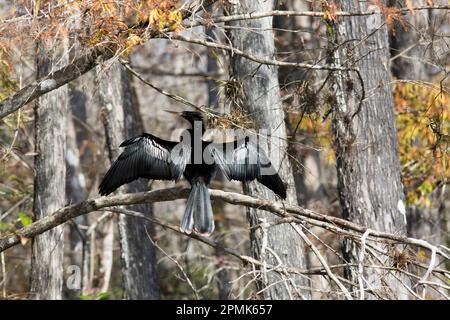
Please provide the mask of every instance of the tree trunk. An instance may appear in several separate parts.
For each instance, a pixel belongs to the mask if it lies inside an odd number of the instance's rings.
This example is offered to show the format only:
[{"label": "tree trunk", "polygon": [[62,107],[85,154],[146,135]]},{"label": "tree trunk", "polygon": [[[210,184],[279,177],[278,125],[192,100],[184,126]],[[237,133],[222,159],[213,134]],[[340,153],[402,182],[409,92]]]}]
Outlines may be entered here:
[{"label": "tree trunk", "polygon": [[[68,107],[68,90],[66,85],[39,98],[35,106],[35,149],[37,154],[35,158],[34,203],[34,219],[38,220],[60,208],[66,204],[65,184],[66,176],[65,158],[66,146],[66,119]],[[31,277],[31,299],[61,299],[63,282],[63,258],[64,226],[60,226],[34,238],[32,246]],[[44,43],[40,42],[37,46],[36,66],[37,70],[37,78],[47,75],[52,69],[57,61],[64,66],[68,61],[65,51],[66,45],[60,43],[50,54],[46,51]],[[49,54],[54,55],[49,58]]]},{"label": "tree trunk", "polygon": [[[403,188],[401,182],[396,129],[391,84],[388,37],[387,28],[383,24],[383,16],[379,13],[369,17],[361,17],[355,16],[341,17],[334,23],[329,21],[328,33],[330,44],[329,59],[333,65],[358,69],[362,78],[366,95],[359,110],[362,89],[356,73],[351,71],[333,73],[333,87],[336,99],[333,111],[333,130],[337,162],[338,190],[344,218],[372,229],[406,235],[406,221]],[[378,296],[393,298],[404,298],[403,289],[400,284],[394,282],[388,274],[373,270],[365,270],[363,276]],[[368,8],[367,4],[355,0],[349,1],[335,1],[340,10],[355,12],[378,8]],[[353,241],[344,241],[344,255],[349,263],[358,263],[358,249]],[[355,269],[346,269],[346,277],[358,284],[358,274]],[[366,289],[366,281],[363,284]]]},{"label": "tree trunk", "polygon": [[[77,91],[69,87],[70,102],[67,117],[66,144],[66,193],[68,203],[73,204],[78,203],[85,200],[87,196],[86,183],[85,177],[81,169],[80,160],[80,156],[77,141],[77,137],[73,117],[73,112],[78,108],[84,108],[84,98],[80,95],[74,93]],[[74,219],[70,225],[70,264],[78,269],[80,277],[78,283],[72,283],[72,286],[67,288],[67,296],[75,299],[79,297],[82,292],[82,284],[83,280],[87,274],[89,265],[88,261],[89,249],[88,242],[86,236],[86,232],[79,227],[79,225],[88,226],[87,216],[83,215]]]},{"label": "tree trunk", "polygon": [[[279,170],[280,175],[288,187],[288,194],[287,201],[291,203],[297,203],[293,177],[289,159],[286,154],[287,149],[285,120],[281,104],[277,69],[273,66],[262,65],[236,55],[231,55],[231,65],[230,76],[235,78],[239,86],[242,86],[242,95],[245,107],[260,128],[270,131],[267,139],[269,150],[268,154],[274,167]],[[267,228],[252,228],[251,234],[252,255],[259,260],[267,261],[276,265],[281,261],[285,265],[301,268],[305,266],[303,243],[294,230],[289,224],[281,224]],[[263,58],[274,58],[275,51],[272,28],[272,17],[231,22],[230,26],[239,27],[230,30],[229,37],[233,47]],[[306,285],[304,280],[297,276],[291,278],[292,281],[281,279],[279,275],[262,269],[262,280],[258,284],[258,289],[263,290],[264,299],[298,299],[302,294],[300,289],[295,287]],[[243,13],[266,12],[273,10],[273,1],[253,0],[243,0],[236,4],[230,4],[227,9],[230,15]],[[275,200],[273,193],[258,183],[254,182],[245,185],[246,194],[265,199]],[[258,225],[263,221],[270,223],[276,219],[273,214],[253,209],[248,209],[248,217],[251,227]],[[273,250],[277,257],[268,251]],[[255,32],[253,28],[263,30]]]},{"label": "tree trunk", "polygon": [[[123,215],[119,215],[119,230],[121,253],[124,294],[126,299],[159,299],[159,289],[157,279],[155,249],[148,237],[153,235],[153,225],[136,218]],[[120,153],[119,146],[125,139],[141,133],[142,129],[139,124],[139,110],[133,105],[129,74],[119,63],[116,63],[107,70],[99,72],[100,93],[104,110],[106,135],[110,160],[114,161]],[[134,192],[147,190],[146,184],[142,181],[136,181],[124,187],[125,192]],[[152,215],[152,205],[131,205],[132,210]]]}]

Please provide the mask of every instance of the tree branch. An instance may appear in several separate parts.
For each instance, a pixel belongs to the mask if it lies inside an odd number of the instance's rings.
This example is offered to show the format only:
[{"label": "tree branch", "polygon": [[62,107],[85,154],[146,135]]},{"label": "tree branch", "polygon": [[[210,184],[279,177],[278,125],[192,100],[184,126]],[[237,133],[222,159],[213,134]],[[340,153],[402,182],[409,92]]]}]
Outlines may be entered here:
[{"label": "tree branch", "polygon": [[[112,44],[108,46],[98,46],[90,48],[82,55],[71,63],[61,69],[57,70],[46,76],[41,78],[26,86],[8,98],[5,99],[0,102],[0,119],[1,119],[14,112],[33,100],[74,80],[86,73],[98,65],[102,61],[108,60],[115,56],[117,49],[116,45]],[[148,20],[129,26],[129,30],[142,29],[148,27]],[[183,19],[188,18],[199,9],[188,8],[181,11]],[[159,34],[169,30],[158,31],[149,30],[150,32],[148,39],[154,38]],[[206,7],[214,3],[217,0],[204,0],[200,7]]]},{"label": "tree branch", "polygon": [[290,67],[317,70],[342,71],[356,71],[355,69],[340,67],[334,67],[323,65],[294,62],[279,61],[278,60],[263,58],[256,56],[250,54],[238,49],[231,46],[220,43],[213,42],[199,39],[189,38],[179,34],[174,34],[166,37],[169,39],[186,42],[200,45],[212,48],[232,52],[230,53],[235,54],[261,64],[270,65],[281,67]]},{"label": "tree branch", "polygon": [[[26,86],[8,98],[0,102],[0,119],[16,111],[31,101],[76,79],[98,65],[100,61],[104,61],[113,58],[117,49],[113,45],[108,47],[95,47],[87,49],[87,52],[70,64],[46,76],[41,78]],[[215,17],[211,19],[205,19],[185,24],[187,28],[214,23],[224,22],[247,19],[254,19],[272,16],[303,16],[324,17],[324,12],[271,11],[257,14],[244,14],[240,15]],[[290,66],[304,68],[335,70],[330,67],[298,63],[281,62],[257,58],[244,53],[238,52],[246,58],[262,63],[279,66]],[[367,12],[337,12],[333,14],[339,16],[362,15],[373,15],[376,11],[369,11]],[[214,47],[218,49],[229,50],[226,46],[199,40],[195,43]],[[148,27],[148,21],[144,21],[137,24],[128,26],[130,30],[142,29]],[[450,6],[432,6],[430,7],[418,7],[412,9],[414,10],[445,9],[449,10]],[[194,14],[195,10],[189,8],[181,11],[184,20]],[[206,7],[217,1],[215,0],[204,0],[201,7]],[[152,31],[148,39],[155,38],[162,33]],[[406,13],[411,9],[407,8],[403,8],[398,10],[402,13]],[[178,40],[188,40],[179,38]]]},{"label": "tree branch", "polygon": [[[288,274],[311,275],[328,275],[332,270],[345,268],[346,267],[360,267],[360,264],[353,264],[347,263],[334,265],[330,265],[328,271],[322,266],[314,267],[310,267],[307,269],[303,269],[295,267],[287,267],[280,264],[276,266],[271,265],[242,254],[233,248],[225,247],[220,243],[215,241],[209,237],[205,237],[194,233],[190,234],[187,234],[180,231],[179,226],[153,217],[147,216],[145,214],[122,208],[114,208],[106,210],[122,214],[123,214],[147,220],[160,226],[193,239],[194,239],[215,249],[220,248],[223,252],[236,258],[246,265],[249,264],[260,267],[265,267],[270,270],[284,275]],[[368,268],[380,269],[399,272],[416,279],[419,280],[422,278],[401,268],[381,265],[367,264],[361,266]],[[450,274],[447,270],[437,268],[433,268],[433,272],[442,274],[446,276]],[[438,283],[432,283],[428,282],[427,284],[434,288],[445,288],[448,286]],[[356,288],[358,286],[338,276],[339,281],[343,281],[348,284]],[[428,270],[428,266],[417,263],[417,266]],[[364,289],[368,292],[371,292],[371,290]],[[446,299],[450,299],[448,297],[444,295]]]},{"label": "tree branch", "polygon": [[[264,263],[251,257],[246,255],[242,255],[239,251],[231,248],[225,247],[219,243],[207,237],[192,233],[188,235],[180,230],[179,226],[166,222],[161,221],[156,218],[147,216],[139,212],[134,211],[121,208],[114,208],[109,211],[136,217],[147,220],[165,228],[169,229],[179,234],[182,234],[194,239],[213,248],[220,248],[226,253],[240,260],[246,264],[251,264],[262,267]],[[307,269],[303,269],[291,267],[280,266],[266,265],[266,266],[274,271],[283,273],[306,274],[310,274],[319,273],[323,271],[319,268],[315,268],[314,270]]]},{"label": "tree branch", "polygon": [[43,95],[64,85],[86,73],[97,65],[98,58],[101,57],[105,60],[112,58],[114,54],[113,50],[103,47],[95,47],[87,50],[86,53],[72,63],[46,76],[41,78],[26,86],[8,98],[0,102],[0,119],[16,111],[28,103]]},{"label": "tree branch", "polygon": [[[0,252],[20,243],[22,238],[31,238],[66,222],[78,216],[104,208],[115,206],[168,201],[187,198],[190,189],[176,188],[160,189],[146,192],[123,194],[86,200],[78,204],[66,206],[39,220],[10,234],[0,236]],[[213,189],[209,189],[212,199],[218,199],[234,205],[242,205],[274,213],[282,218],[284,223],[290,222],[305,223],[320,227],[332,232],[345,235],[354,238],[359,238],[366,232],[367,228],[340,218],[318,213],[301,207],[280,202],[272,202],[237,193]],[[393,242],[417,246],[431,251],[435,250],[438,255],[450,260],[449,256],[442,249],[431,244],[426,241],[379,231],[371,230],[369,240],[387,240]]]},{"label": "tree branch", "polygon": [[[289,17],[302,16],[320,18],[325,18],[325,12],[319,11],[298,11],[276,10],[271,11],[254,13],[249,13],[226,16],[220,16],[194,21],[184,25],[186,27],[193,27],[207,24],[229,22],[233,21],[257,19],[274,16],[285,16]],[[404,15],[412,11],[431,10],[450,10],[450,5],[444,5],[442,6],[423,6],[408,8],[399,8],[397,12]],[[370,16],[381,12],[374,10],[367,11],[356,12],[340,11],[333,12],[330,14],[337,17],[342,16]]]},{"label": "tree branch", "polygon": [[[113,57],[117,49],[112,46],[109,47],[94,47],[87,50],[87,52],[70,64],[26,86],[8,98],[0,102],[0,119],[16,111],[31,101],[76,79],[99,64],[99,60],[105,61]],[[215,17],[211,19],[205,19],[185,24],[186,27],[194,27],[200,25],[248,19],[254,19],[272,16],[300,16],[323,17],[325,12],[316,12],[310,11],[306,12],[288,11],[272,11],[256,14],[245,14],[230,16]],[[270,60],[256,58],[244,53],[238,52],[243,56],[257,62],[279,66],[290,66],[302,68],[322,69],[333,70],[333,68],[329,67],[299,63],[277,62]],[[376,13],[375,11],[369,11],[365,12],[335,12],[334,15],[339,16],[364,15],[367,16]],[[218,49],[231,50],[226,46],[199,40],[197,42],[189,41],[195,43],[214,47]],[[425,6],[412,8],[414,10],[446,9],[449,10],[450,6]],[[148,25],[148,21],[144,21],[137,24],[128,26],[130,30],[146,28]],[[191,8],[182,10],[183,20],[189,17],[196,11]],[[201,7],[206,7],[214,3],[217,0],[204,0]],[[156,37],[162,33],[152,32],[148,39]],[[405,13],[411,10],[408,8],[401,8],[398,12]],[[186,41],[187,39],[178,38],[178,40],[182,40]],[[232,50],[236,53],[235,49]]]}]

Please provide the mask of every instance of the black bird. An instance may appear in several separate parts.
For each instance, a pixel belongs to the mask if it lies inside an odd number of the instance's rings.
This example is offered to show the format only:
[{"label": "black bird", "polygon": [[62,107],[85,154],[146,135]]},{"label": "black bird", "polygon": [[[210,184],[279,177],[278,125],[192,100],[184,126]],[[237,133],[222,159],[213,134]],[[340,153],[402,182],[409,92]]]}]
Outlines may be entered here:
[{"label": "black bird", "polygon": [[[222,143],[215,143],[203,140],[205,128],[201,112],[185,111],[178,114],[191,123],[191,127],[183,132],[180,142],[167,141],[147,133],[124,141],[120,146],[125,148],[118,158],[112,165],[101,182],[99,189],[100,195],[108,195],[122,185],[140,178],[177,181],[183,176],[191,185],[191,191],[187,201],[185,212],[181,222],[180,230],[189,234],[193,230],[198,233],[207,235],[213,232],[214,228],[213,214],[208,189],[208,185],[218,169],[230,180],[251,181],[255,179],[270,189],[282,198],[286,199],[286,188],[283,182],[265,154],[256,144],[247,137],[230,142]],[[263,174],[266,169],[270,174]]]}]

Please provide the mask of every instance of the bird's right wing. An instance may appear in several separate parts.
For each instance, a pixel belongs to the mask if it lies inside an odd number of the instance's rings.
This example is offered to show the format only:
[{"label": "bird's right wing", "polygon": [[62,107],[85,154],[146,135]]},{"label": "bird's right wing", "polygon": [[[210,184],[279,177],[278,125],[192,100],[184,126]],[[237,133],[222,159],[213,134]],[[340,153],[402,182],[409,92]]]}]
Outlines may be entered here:
[{"label": "bird's right wing", "polygon": [[264,151],[246,137],[246,138],[224,143],[212,143],[208,146],[210,149],[215,162],[224,174],[229,180],[248,181],[256,180],[270,189],[282,198],[286,199],[286,187]]},{"label": "bird's right wing", "polygon": [[118,158],[112,165],[103,179],[99,187],[99,193],[102,195],[108,195],[122,185],[141,178],[160,180],[177,180],[181,178],[190,155],[190,147],[184,144],[161,139],[150,134],[145,133],[139,136],[129,139],[123,142],[120,146],[125,148]]}]

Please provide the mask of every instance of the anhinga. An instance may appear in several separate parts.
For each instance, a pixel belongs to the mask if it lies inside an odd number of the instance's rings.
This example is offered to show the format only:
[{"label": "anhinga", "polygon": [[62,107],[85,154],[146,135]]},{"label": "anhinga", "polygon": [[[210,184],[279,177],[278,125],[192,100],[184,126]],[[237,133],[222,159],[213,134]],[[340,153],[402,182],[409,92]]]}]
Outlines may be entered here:
[{"label": "anhinga", "polygon": [[[205,128],[201,112],[185,111],[178,114],[191,123],[191,127],[183,132],[180,142],[167,141],[147,133],[124,141],[120,146],[125,148],[106,174],[99,187],[100,195],[108,195],[122,185],[140,178],[177,181],[183,176],[191,185],[191,191],[187,201],[185,212],[181,222],[180,230],[189,234],[193,230],[201,234],[211,234],[215,228],[208,186],[218,169],[230,180],[251,181],[255,179],[270,189],[282,198],[286,199],[286,187],[267,157],[263,151],[247,137],[242,139],[223,143],[216,143],[202,139]],[[270,174],[264,174],[264,168]]]}]

